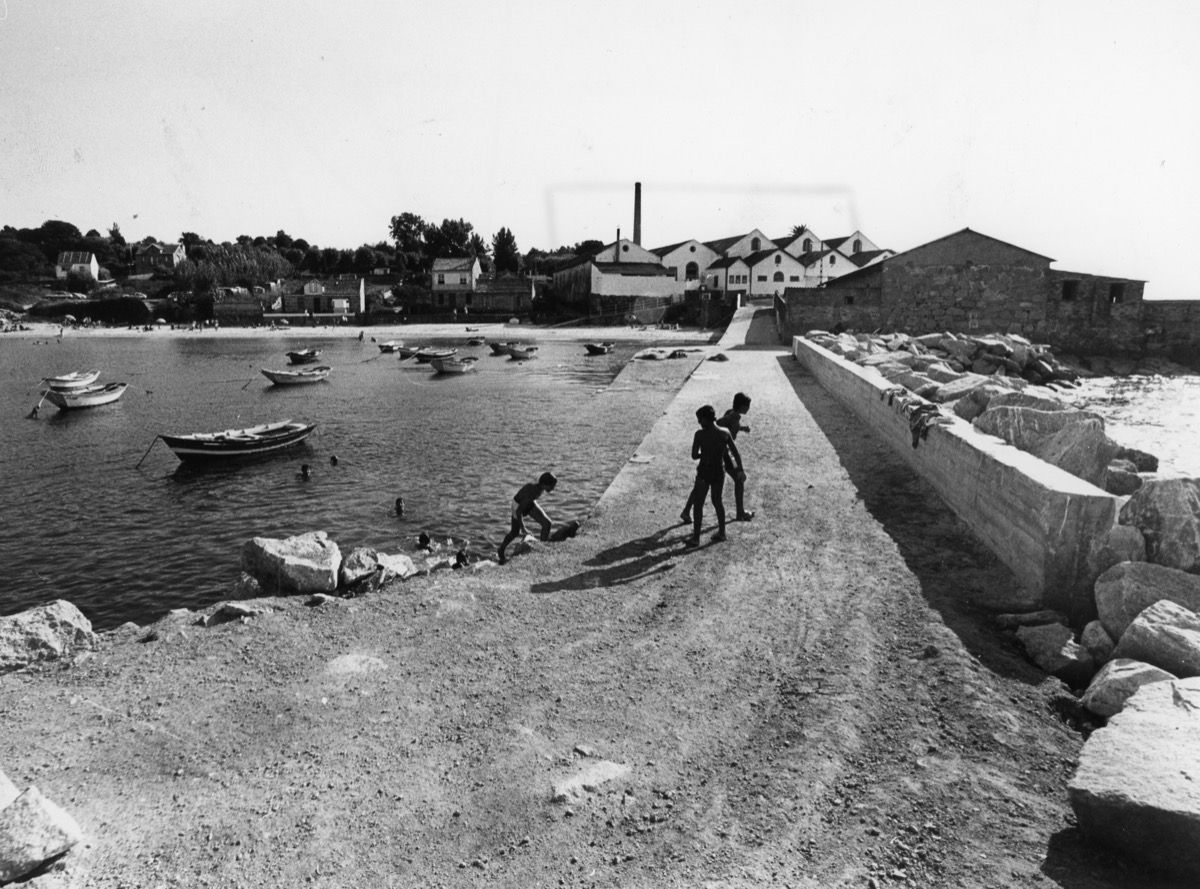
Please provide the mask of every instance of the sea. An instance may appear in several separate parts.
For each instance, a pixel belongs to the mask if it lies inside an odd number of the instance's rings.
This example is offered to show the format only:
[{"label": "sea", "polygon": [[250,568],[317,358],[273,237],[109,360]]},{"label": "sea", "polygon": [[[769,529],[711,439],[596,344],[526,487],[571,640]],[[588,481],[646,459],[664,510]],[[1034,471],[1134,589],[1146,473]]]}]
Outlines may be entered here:
[{"label": "sea", "polygon": [[[75,603],[100,631],[131,620],[143,624],[175,608],[200,608],[230,597],[245,540],[324,530],[344,549],[362,545],[388,552],[414,552],[422,531],[444,548],[489,557],[508,528],[508,505],[516,488],[550,469],[561,481],[545,505],[558,521],[585,517],[670,400],[671,394],[612,384],[622,368],[645,344],[619,344],[609,356],[588,356],[581,342],[544,342],[535,361],[518,362],[456,339],[420,340],[479,356],[477,372],[440,377],[427,366],[380,352],[375,343],[339,336],[224,337],[210,333],[73,336],[69,330],[62,341],[0,336],[0,446],[6,456],[0,476],[0,612],[10,614],[59,598]],[[1160,475],[1200,476],[1200,375],[1091,378],[1063,397],[1104,417],[1111,438],[1160,457]],[[181,463],[157,437],[161,433],[214,431],[285,419],[315,421],[318,430],[304,445],[278,456],[247,463],[199,468]],[[100,382],[123,381],[131,385],[120,402],[88,410],[61,412],[39,398],[45,376],[92,368],[102,370]],[[261,368],[288,369],[286,350],[316,347],[333,370],[327,383],[276,387],[261,375]],[[404,515],[395,514],[396,497],[404,497]],[[312,468],[307,481],[298,472],[305,462]]]},{"label": "sea", "polygon": [[[422,531],[451,552],[463,547],[473,557],[490,556],[508,529],[510,499],[520,486],[549,469],[561,479],[545,506],[556,521],[585,517],[671,398],[671,394],[612,384],[622,367],[645,345],[621,344],[605,356],[588,356],[581,342],[543,342],[534,361],[516,361],[457,339],[420,339],[422,344],[459,348],[459,355],[478,355],[476,372],[439,376],[429,366],[381,352],[369,337],[225,337],[207,333],[73,336],[69,330],[63,340],[0,337],[0,446],[6,455],[0,480],[0,613],[9,614],[62,597],[78,606],[100,631],[131,620],[142,624],[178,607],[199,608],[227,598],[240,572],[240,550],[245,540],[324,530],[344,549],[362,545],[390,553],[413,552]],[[239,428],[286,418],[314,421],[318,429],[305,444],[275,457],[241,464],[200,467],[181,463],[157,435]],[[92,409],[61,412],[47,401],[30,417],[40,398],[42,377],[87,369],[101,369],[100,382],[129,382],[121,401]],[[285,351],[304,347],[321,349],[320,363],[333,367],[326,383],[275,387],[260,369],[289,369]],[[396,497],[404,499],[404,516],[395,515]],[[312,467],[308,481],[299,476],[302,463]]]}]

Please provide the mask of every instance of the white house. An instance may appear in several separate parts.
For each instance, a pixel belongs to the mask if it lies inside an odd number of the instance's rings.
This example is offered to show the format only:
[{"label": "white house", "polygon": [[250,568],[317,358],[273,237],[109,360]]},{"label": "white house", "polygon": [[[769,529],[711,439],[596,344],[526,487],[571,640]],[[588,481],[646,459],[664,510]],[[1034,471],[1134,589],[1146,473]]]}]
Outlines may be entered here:
[{"label": "white house", "polygon": [[755,229],[745,234],[717,240],[705,242],[708,247],[723,257],[746,256],[767,249],[771,249],[776,246],[774,241],[763,234],[761,230]]},{"label": "white house", "polygon": [[848,258],[864,252],[880,251],[879,247],[871,241],[858,229],[849,235],[829,239],[824,242],[824,246],[839,251]]},{"label": "white house", "polygon": [[55,274],[57,279],[65,279],[69,274],[74,273],[85,275],[90,275],[93,280],[99,280],[99,266],[97,258],[93,253],[84,251],[66,251],[59,254],[55,268]]},{"label": "white house", "polygon": [[775,238],[775,244],[786,252],[797,258],[804,254],[819,251],[823,248],[824,243],[818,235],[806,226],[801,226],[798,232],[783,238]]},{"label": "white house", "polygon": [[721,256],[710,247],[694,239],[657,248],[651,250],[674,277],[677,282],[683,282],[685,290],[696,289],[705,278],[705,271]]},{"label": "white house", "polygon": [[750,270],[744,259],[739,256],[717,258],[709,267],[706,273],[706,287],[710,290],[724,294],[733,293],[744,293],[748,291],[750,282]]},{"label": "white house", "polygon": [[683,286],[661,262],[656,254],[624,238],[607,245],[594,255],[582,257],[554,272],[553,281],[555,289],[570,301],[588,301],[590,311],[597,313],[608,312],[612,306],[629,304],[631,300],[647,299],[657,303],[670,302],[683,294]]},{"label": "white house", "polygon": [[481,265],[477,257],[465,257],[461,258],[439,258],[434,260],[432,270],[432,288],[433,292],[460,292],[465,291],[474,292],[481,273]]},{"label": "white house", "polygon": [[803,286],[804,266],[797,258],[777,247],[768,248],[741,258],[747,268],[749,279],[748,296],[752,298],[783,294],[786,288]]}]

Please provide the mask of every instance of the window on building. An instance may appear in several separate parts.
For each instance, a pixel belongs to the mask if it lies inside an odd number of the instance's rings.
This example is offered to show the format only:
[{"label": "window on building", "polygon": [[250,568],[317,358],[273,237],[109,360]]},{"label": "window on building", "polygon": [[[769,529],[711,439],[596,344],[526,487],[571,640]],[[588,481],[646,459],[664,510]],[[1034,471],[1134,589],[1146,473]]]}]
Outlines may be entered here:
[{"label": "window on building", "polygon": [[837,257],[831,255],[829,258],[829,263],[831,266],[837,263],[836,262]]},{"label": "window on building", "polygon": [[812,240],[808,238],[805,238],[802,245],[803,252],[807,253],[812,251]]},{"label": "window on building", "polygon": [[853,243],[852,249],[854,254],[862,253],[862,243],[861,239],[855,239]]},{"label": "window on building", "polygon": [[781,271],[776,271],[773,277],[773,281],[777,283],[785,281],[785,274]]},{"label": "window on building", "polygon": [[696,249],[695,245],[691,245],[688,250],[692,253],[696,253]]},{"label": "window on building", "polygon": [[792,282],[797,282],[801,279],[799,275],[791,275],[789,279],[791,283]]},{"label": "window on building", "polygon": [[472,294],[466,294],[464,298],[464,303],[467,307],[472,305]]},{"label": "window on building", "polygon": [[1064,280],[1062,283],[1062,301],[1073,301],[1077,298],[1079,291],[1080,281],[1076,280]]},{"label": "window on building", "polygon": [[437,284],[445,284],[445,277],[444,273],[438,273],[437,278]]},{"label": "window on building", "polygon": [[852,296],[848,295],[844,297],[844,305],[854,305],[854,297]]},{"label": "window on building", "polygon": [[751,240],[751,248],[753,252],[758,252],[761,248],[761,242],[759,238],[756,237]]},{"label": "window on building", "polygon": [[757,280],[761,282],[766,282],[767,280],[767,276],[765,275],[757,275]]},{"label": "window on building", "polygon": [[1125,283],[1111,283],[1109,286],[1109,300],[1110,304],[1116,304],[1122,302],[1125,297]]},{"label": "window on building", "polygon": [[460,278],[459,283],[462,284],[466,284],[467,282],[467,276],[465,275],[460,275]]},{"label": "window on building", "polygon": [[776,254],[774,258],[774,264],[778,266],[782,263],[782,258],[781,254]]},{"label": "window on building", "polygon": [[698,264],[694,262],[689,262],[685,268],[685,280],[695,280],[699,277]]}]

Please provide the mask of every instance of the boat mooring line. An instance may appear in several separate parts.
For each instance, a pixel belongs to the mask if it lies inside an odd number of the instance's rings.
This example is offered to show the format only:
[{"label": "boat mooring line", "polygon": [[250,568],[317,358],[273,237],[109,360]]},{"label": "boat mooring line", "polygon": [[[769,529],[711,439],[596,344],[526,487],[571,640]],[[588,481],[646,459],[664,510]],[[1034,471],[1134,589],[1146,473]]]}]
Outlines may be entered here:
[{"label": "boat mooring line", "polygon": [[161,437],[156,435],[142,457],[135,466],[135,470],[139,468],[142,463],[143,462],[159,439]]}]

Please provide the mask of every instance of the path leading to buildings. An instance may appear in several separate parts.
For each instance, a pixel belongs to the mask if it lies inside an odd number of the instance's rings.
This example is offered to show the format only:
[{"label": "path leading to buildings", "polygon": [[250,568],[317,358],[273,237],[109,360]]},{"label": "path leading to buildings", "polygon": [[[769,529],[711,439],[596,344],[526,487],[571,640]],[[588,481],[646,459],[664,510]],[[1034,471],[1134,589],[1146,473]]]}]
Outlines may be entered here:
[{"label": "path leading to buildings", "polygon": [[[3,768],[19,783],[34,783],[83,822],[92,846],[68,857],[78,885],[255,886],[1059,886],[1077,889],[1154,885],[1082,845],[1069,817],[1065,789],[1080,743],[1064,695],[1026,662],[974,602],[982,592],[1020,594],[1011,576],[856,419],[833,402],[777,341],[769,314],[742,309],[722,343],[685,360],[638,362],[613,385],[676,385],[680,389],[573,539],[515,557],[508,566],[434,574],[361,599],[309,609],[294,599],[251,621],[200,629],[181,619],[160,623],[151,641],[110,644],[74,668],[0,677],[0,714],[11,742]],[[753,397],[749,433],[740,437],[753,522],[731,524],[727,542],[706,544],[687,551],[678,517],[695,471],[688,455],[699,404],[725,408],[739,389]]]}]

